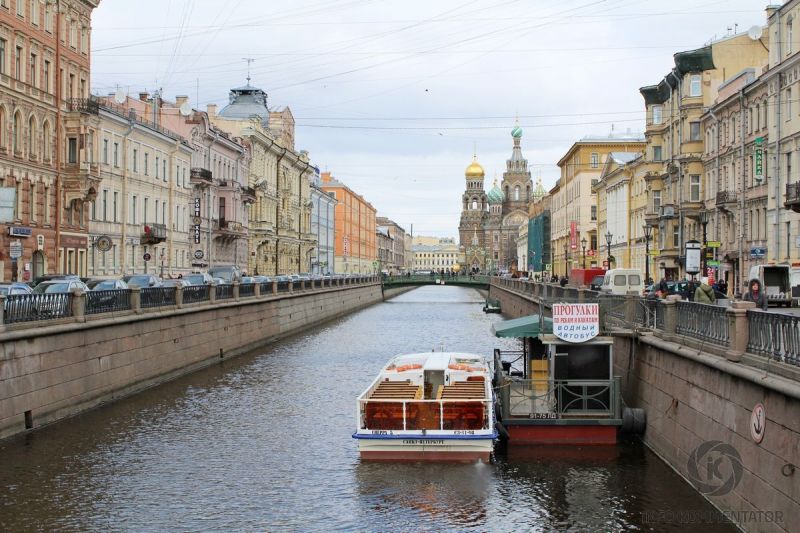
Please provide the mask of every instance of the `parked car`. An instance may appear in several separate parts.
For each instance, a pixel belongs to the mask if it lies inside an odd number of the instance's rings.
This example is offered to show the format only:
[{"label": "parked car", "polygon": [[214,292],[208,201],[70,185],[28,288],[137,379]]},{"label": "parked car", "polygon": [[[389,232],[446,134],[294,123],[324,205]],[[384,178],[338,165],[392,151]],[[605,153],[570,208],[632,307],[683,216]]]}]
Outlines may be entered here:
[{"label": "parked car", "polygon": [[37,277],[30,283],[31,287],[34,287],[42,282],[54,280],[77,279],[86,282],[88,278],[80,278],[79,276],[71,274],[51,274]]},{"label": "parked car", "polygon": [[222,279],[224,283],[229,284],[235,281],[241,282],[242,276],[241,270],[236,265],[226,265],[224,266],[217,266],[209,269],[208,273],[213,277]]},{"label": "parked car", "polygon": [[168,279],[163,281],[162,284],[163,287],[186,287],[191,285],[188,280],[181,278],[175,279]]},{"label": "parked car", "polygon": [[217,285],[222,285],[229,284],[231,283],[227,281],[224,279],[219,277],[216,277],[212,278],[212,284]]},{"label": "parked car", "polygon": [[91,279],[86,282],[87,287],[92,291],[113,290],[119,290],[128,289],[129,287],[125,281],[116,279]]},{"label": "parked car", "polygon": [[604,279],[604,275],[598,275],[591,279],[589,286],[590,290],[599,291],[600,291]]},{"label": "parked car", "polygon": [[[89,288],[76,276],[64,279],[44,281],[38,284],[33,290],[33,295],[49,295],[70,293],[75,289],[80,289],[86,292]],[[64,298],[62,299],[37,299],[33,304],[32,310],[37,316],[37,318],[54,318],[68,316],[68,307],[70,304],[68,299]]]},{"label": "parked car", "polygon": [[272,279],[270,277],[261,275],[255,275],[257,276],[253,276],[254,283],[271,283]]},{"label": "parked car", "polygon": [[251,284],[256,283],[255,279],[251,276],[243,276],[240,283],[243,284]]},{"label": "parked car", "polygon": [[190,285],[210,285],[214,284],[213,277],[207,273],[194,273],[185,275],[182,279],[186,280]]},{"label": "parked car", "polygon": [[33,292],[32,288],[25,283],[15,282],[9,283],[0,283],[0,295],[7,296],[14,296],[19,295],[32,294]]},{"label": "parked car", "polygon": [[135,274],[122,277],[122,280],[126,282],[130,288],[135,288],[133,287],[143,288],[162,287],[162,280],[156,276],[151,274]]}]

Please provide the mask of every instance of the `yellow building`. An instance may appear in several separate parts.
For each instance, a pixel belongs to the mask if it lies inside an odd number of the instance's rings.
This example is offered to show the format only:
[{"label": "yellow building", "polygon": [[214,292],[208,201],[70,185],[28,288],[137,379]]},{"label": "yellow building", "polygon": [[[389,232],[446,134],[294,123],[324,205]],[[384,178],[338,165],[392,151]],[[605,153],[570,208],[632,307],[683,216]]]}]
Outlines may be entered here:
[{"label": "yellow building", "polygon": [[598,199],[592,188],[600,178],[604,165],[610,153],[640,153],[644,147],[644,138],[639,134],[629,132],[623,133],[614,132],[604,137],[587,136],[574,144],[558,163],[561,173],[557,188],[552,197],[551,239],[554,259],[553,270],[557,275],[567,275],[571,267],[581,266],[583,253],[581,239],[587,239],[587,267],[602,265],[602,260],[596,252],[604,245],[603,236],[598,235],[597,218]]},{"label": "yellow building", "polygon": [[690,239],[702,240],[702,222],[708,215],[703,201],[709,193],[703,179],[704,134],[701,119],[705,108],[711,106],[717,97],[719,86],[731,75],[747,68],[764,64],[766,55],[766,45],[744,33],[716,41],[700,49],[676,53],[674,57],[675,66],[658,84],[639,88],[647,108],[647,126],[645,135],[647,140],[646,161],[658,164],[658,171],[647,178],[649,192],[647,222],[658,229],[658,238],[653,242],[658,251],[655,261],[657,272],[652,277],[680,278],[685,276],[683,265],[685,243]]}]

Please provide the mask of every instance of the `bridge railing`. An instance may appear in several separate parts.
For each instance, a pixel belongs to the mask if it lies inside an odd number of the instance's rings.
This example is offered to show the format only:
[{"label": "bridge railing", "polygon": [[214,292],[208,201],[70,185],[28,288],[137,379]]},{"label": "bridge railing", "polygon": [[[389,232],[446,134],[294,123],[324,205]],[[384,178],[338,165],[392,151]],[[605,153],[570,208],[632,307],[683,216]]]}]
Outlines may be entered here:
[{"label": "bridge railing", "polygon": [[[725,357],[734,362],[743,361],[760,367],[768,362],[777,362],[800,368],[800,316],[755,310],[750,302],[733,302],[728,307],[680,300],[676,295],[664,299],[647,298],[636,295],[601,295],[594,291],[496,277],[491,279],[491,284],[535,301],[545,308],[562,298],[566,301],[597,301],[601,307],[601,325],[604,332],[620,329],[639,331],[651,331],[657,336]],[[800,379],[800,374],[793,371],[781,374]]]},{"label": "bridge railing", "polygon": [[[180,308],[186,305],[208,306],[228,304],[234,300],[242,301],[273,297],[273,283],[239,285],[235,283],[224,285],[204,285],[180,287],[160,287],[134,288],[122,290],[98,291],[0,296],[0,332],[10,326],[16,329],[39,326],[42,322],[57,319],[85,322],[87,317],[100,318],[106,313],[125,314],[141,313],[166,308]],[[371,274],[343,279],[330,278],[316,282],[305,282],[305,293],[369,285],[379,283],[379,278]],[[292,282],[276,283],[278,292],[289,293]],[[299,282],[294,290],[299,290]],[[278,297],[287,297],[286,293]]]}]

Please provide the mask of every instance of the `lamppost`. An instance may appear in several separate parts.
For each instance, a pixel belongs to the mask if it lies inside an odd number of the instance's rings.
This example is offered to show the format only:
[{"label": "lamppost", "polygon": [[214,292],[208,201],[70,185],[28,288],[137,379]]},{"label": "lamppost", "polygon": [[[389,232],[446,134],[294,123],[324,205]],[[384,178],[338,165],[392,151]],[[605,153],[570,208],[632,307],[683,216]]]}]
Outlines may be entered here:
[{"label": "lamppost", "polygon": [[709,216],[707,211],[703,210],[700,214],[699,220],[702,226],[702,272],[701,276],[707,276],[707,227],[709,220]]},{"label": "lamppost", "polygon": [[607,244],[607,253],[608,257],[607,261],[609,270],[611,267],[611,245],[613,237],[613,234],[609,231],[608,231],[605,236]]},{"label": "lamppost", "polygon": [[565,270],[565,277],[569,276],[568,275],[568,252],[569,246],[567,242],[565,242],[564,247]]},{"label": "lamppost", "polygon": [[652,233],[653,227],[647,224],[643,224],[643,228],[645,240],[646,253],[645,262],[645,273],[646,283],[649,284],[650,282],[649,257],[650,257],[649,250],[649,243],[652,237]]},{"label": "lamppost", "polygon": [[586,252],[587,241],[585,237],[581,239],[582,251],[582,268],[584,269],[586,268],[585,264]]}]

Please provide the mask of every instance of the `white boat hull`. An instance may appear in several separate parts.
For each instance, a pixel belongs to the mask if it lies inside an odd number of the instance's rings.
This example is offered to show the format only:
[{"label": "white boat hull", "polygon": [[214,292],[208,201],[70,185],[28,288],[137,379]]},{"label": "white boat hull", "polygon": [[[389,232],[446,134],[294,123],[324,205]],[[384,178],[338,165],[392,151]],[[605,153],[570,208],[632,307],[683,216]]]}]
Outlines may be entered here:
[{"label": "white boat hull", "polygon": [[479,461],[488,462],[493,449],[494,435],[487,435],[486,438],[464,439],[450,439],[438,437],[424,438],[415,437],[387,439],[371,438],[359,438],[359,448],[360,456],[363,460],[388,461],[451,461],[470,462]]}]

